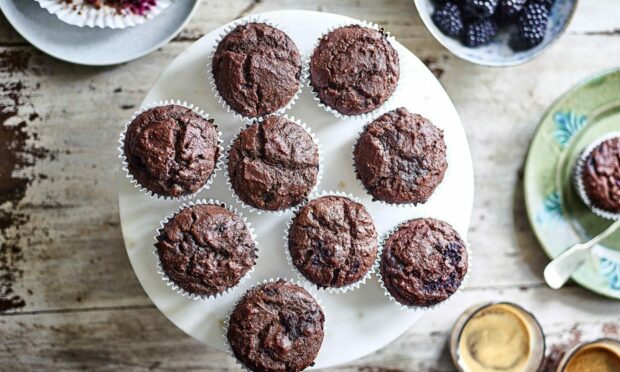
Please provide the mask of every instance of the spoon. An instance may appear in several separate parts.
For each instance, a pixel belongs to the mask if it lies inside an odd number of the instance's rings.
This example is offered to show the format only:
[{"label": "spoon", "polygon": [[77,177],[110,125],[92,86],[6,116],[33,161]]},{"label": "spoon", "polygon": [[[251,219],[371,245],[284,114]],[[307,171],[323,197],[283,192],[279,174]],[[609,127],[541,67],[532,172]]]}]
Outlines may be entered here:
[{"label": "spoon", "polygon": [[586,243],[576,244],[551,261],[546,267],[544,271],[544,277],[547,284],[553,289],[559,289],[567,282],[570,277],[583,263],[586,259],[590,249],[616,231],[620,226],[620,219],[613,223],[598,235]]}]

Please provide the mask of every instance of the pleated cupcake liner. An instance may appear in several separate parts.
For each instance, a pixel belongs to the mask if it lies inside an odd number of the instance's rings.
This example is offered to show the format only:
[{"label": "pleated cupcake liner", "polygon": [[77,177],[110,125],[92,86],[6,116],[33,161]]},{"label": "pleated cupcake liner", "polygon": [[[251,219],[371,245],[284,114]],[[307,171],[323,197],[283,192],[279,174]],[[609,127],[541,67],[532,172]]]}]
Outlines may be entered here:
[{"label": "pleated cupcake liner", "polygon": [[169,201],[186,201],[194,198],[201,192],[210,188],[217,174],[224,165],[224,150],[222,136],[222,132],[217,129],[218,137],[218,144],[219,154],[213,171],[203,186],[195,193],[174,197],[166,195],[162,195],[150,190],[141,184],[138,181],[129,170],[129,164],[124,149],[125,145],[126,133],[130,125],[138,116],[147,111],[157,107],[172,105],[176,105],[184,107],[191,110],[208,121],[209,115],[203,111],[198,107],[184,101],[176,100],[164,100],[152,103],[141,107],[139,110],[135,111],[129,120],[125,125],[123,130],[120,135],[118,151],[122,169],[125,173],[131,184],[142,193],[148,195],[154,199]]},{"label": "pleated cupcake liner", "polygon": [[[436,194],[441,193],[441,191],[445,186],[445,173],[441,182],[436,186],[431,195],[425,202],[418,203],[416,204],[412,202],[406,203],[393,203],[375,198],[364,184],[360,176],[355,158],[355,150],[360,139],[370,124],[380,117],[379,115],[378,117],[365,124],[361,131],[357,135],[351,149],[351,157],[350,159],[352,168],[354,172],[356,181],[364,191],[365,193],[373,198],[373,202],[382,204],[382,205],[390,207],[402,208],[421,205],[425,204],[431,201]],[[383,115],[393,110],[391,110],[381,114]],[[446,174],[447,172],[450,164],[446,169]]]},{"label": "pleated cupcake liner", "polygon": [[72,0],[72,2],[64,2],[57,0],[36,0],[42,8],[47,10],[51,14],[55,15],[60,20],[68,24],[79,27],[122,29],[132,27],[143,24],[160,14],[172,4],[171,0],[157,0],[156,4],[143,14],[136,14],[127,9],[119,11],[113,7],[105,5],[99,8],[86,3],[85,0]]},{"label": "pleated cupcake liner", "polygon": [[212,299],[223,297],[228,295],[250,278],[255,269],[258,258],[258,245],[257,236],[249,221],[235,208],[218,200],[210,199],[203,199],[193,202],[184,203],[177,211],[170,214],[160,221],[160,226],[156,231],[154,239],[157,244],[158,238],[163,232],[165,225],[173,220],[173,218],[185,209],[200,205],[214,205],[222,207],[238,216],[243,222],[249,232],[255,248],[256,257],[253,265],[247,273],[233,286],[228,288],[221,292],[210,295],[204,295],[192,293],[182,288],[171,279],[167,275],[164,270],[156,246],[153,252],[156,260],[157,273],[161,275],[163,281],[174,291],[180,295],[189,299],[194,300],[206,301]]},{"label": "pleated cupcake liner", "polygon": [[620,137],[620,131],[609,133],[593,142],[583,150],[575,166],[572,179],[574,188],[575,188],[580,198],[589,209],[598,216],[610,220],[616,220],[620,218],[620,213],[615,213],[604,210],[595,206],[589,197],[585,189],[585,186],[582,179],[585,165],[587,158],[596,147],[608,140],[615,138]]},{"label": "pleated cupcake liner", "polygon": [[378,254],[380,247],[378,237],[377,240],[377,255],[375,258],[373,263],[363,277],[351,284],[341,287],[323,287],[314,283],[305,277],[298,268],[294,265],[291,253],[289,247],[289,235],[293,222],[297,215],[310,201],[328,196],[335,196],[347,198],[365,207],[361,200],[351,194],[337,191],[324,191],[307,202],[295,208],[293,215],[286,225],[283,232],[283,245],[287,263],[301,282],[313,287],[320,291],[325,291],[331,294],[341,294],[353,291],[357,289],[368,281],[376,270],[376,262],[378,258]]},{"label": "pleated cupcake liner", "polygon": [[249,16],[235,21],[228,25],[218,36],[208,58],[207,70],[209,82],[212,91],[215,97],[225,110],[239,120],[245,122],[263,121],[266,116],[273,115],[283,115],[292,108],[292,107],[298,100],[306,83],[305,82],[304,65],[305,61],[300,54],[301,63],[301,67],[298,90],[288,103],[284,106],[273,112],[262,116],[250,117],[239,113],[229,105],[229,103],[222,97],[217,88],[215,76],[213,72],[213,58],[221,41],[231,32],[238,27],[253,23],[265,24],[278,30],[288,35],[284,29],[270,20],[257,16]]},{"label": "pleated cupcake liner", "polygon": [[[222,335],[224,339],[226,347],[225,353],[234,360],[237,366],[244,371],[251,372],[253,371],[246,366],[243,362],[236,357],[228,339],[227,335],[230,324],[230,318],[234,310],[244,298],[247,293],[247,290],[235,303],[223,322]],[[316,295],[312,288],[306,286],[300,281],[292,279],[278,277],[274,278],[271,278],[260,281],[253,285],[252,288],[262,285],[275,282],[282,280],[288,283],[296,285],[304,289],[312,296],[319,306],[324,316],[326,312],[323,307],[322,302]],[[324,326],[324,332],[326,327]]]},{"label": "pleated cupcake liner", "polygon": [[[366,120],[373,120],[385,112],[390,111],[386,108],[392,107],[402,92],[402,87],[403,75],[407,68],[403,66],[402,57],[395,45],[396,39],[388,32],[378,25],[374,23],[362,20],[351,20],[353,21],[340,23],[329,28],[318,38],[313,47],[311,53],[304,58],[303,67],[304,65],[304,79],[309,87],[315,102],[317,102],[318,106],[327,112],[332,114],[341,120],[349,120],[353,119]],[[370,112],[356,115],[348,115],[341,113],[337,110],[323,103],[320,98],[317,91],[313,87],[310,75],[311,58],[319,46],[321,41],[336,29],[356,25],[378,31],[386,35],[386,39],[390,45],[394,48],[399,57],[399,78],[395,88],[390,97],[381,105]]]},{"label": "pleated cupcake liner", "polygon": [[[252,213],[260,215],[264,213],[280,216],[295,210],[297,206],[292,206],[288,208],[274,211],[256,208],[242,201],[235,191],[231,181],[231,177],[229,172],[228,165],[230,153],[235,142],[243,131],[254,123],[248,123],[240,129],[233,137],[227,148],[223,161],[223,165],[226,182],[227,187],[233,198],[238,205]],[[303,128],[311,137],[314,143],[317,145],[319,161],[319,167],[315,184],[308,194],[308,198],[314,197],[321,183],[323,176],[323,156],[322,147],[318,138],[312,131],[310,127],[304,122],[294,117],[290,117],[286,115],[272,115],[281,117]],[[263,125],[259,121],[258,125]],[[303,202],[299,204],[304,204]]]},{"label": "pleated cupcake liner", "polygon": [[473,254],[469,243],[465,243],[467,254],[467,270],[457,290],[445,300],[429,306],[424,306],[406,305],[398,301],[388,290],[382,277],[380,268],[385,246],[389,238],[405,224],[413,219],[408,219],[398,224],[381,237],[379,245],[378,257],[375,263],[375,272],[379,283],[386,297],[403,311],[412,312],[421,312],[433,311],[449,303],[463,290],[467,283],[472,269],[473,261]]}]

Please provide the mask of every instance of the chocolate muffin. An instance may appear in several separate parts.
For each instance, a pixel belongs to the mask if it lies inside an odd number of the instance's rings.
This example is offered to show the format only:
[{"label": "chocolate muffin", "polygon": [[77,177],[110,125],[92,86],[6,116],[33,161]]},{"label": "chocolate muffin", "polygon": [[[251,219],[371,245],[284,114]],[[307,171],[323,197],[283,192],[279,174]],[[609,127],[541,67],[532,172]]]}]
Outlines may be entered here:
[{"label": "chocolate muffin", "polygon": [[227,338],[235,356],[248,368],[253,371],[282,371],[291,372],[300,371],[313,365],[323,340],[324,315],[320,306],[312,296],[303,288],[280,279],[279,281],[256,286],[248,291],[236,306],[230,317]]},{"label": "chocolate muffin", "polygon": [[251,23],[238,26],[223,38],[219,44],[213,57],[212,70],[216,87],[220,95],[233,110],[246,117],[260,117],[277,111],[285,107],[293,98],[300,87],[301,65],[301,60],[299,52],[293,41],[282,31],[263,23]]},{"label": "chocolate muffin", "polygon": [[374,199],[394,204],[419,203],[425,203],[433,193],[435,189],[442,181],[447,168],[446,149],[442,131],[434,126],[428,119],[416,114],[412,114],[404,108],[400,108],[385,114],[366,126],[357,143],[354,150],[354,157],[357,176]]},{"label": "chocolate muffin", "polygon": [[178,197],[193,194],[205,185],[213,173],[220,155],[219,144],[219,134],[212,120],[207,120],[197,113],[187,108],[176,105],[170,105],[152,108],[138,115],[129,125],[124,139],[124,152],[128,165],[128,171],[141,186],[156,194],[163,196]]},{"label": "chocolate muffin", "polygon": [[582,164],[581,175],[581,179],[585,193],[591,205],[594,207],[610,213],[620,213],[620,137],[614,137],[603,142],[594,148],[587,156]]},{"label": "chocolate muffin", "polygon": [[429,218],[411,220],[401,225],[387,240],[383,248],[380,265],[380,274],[386,288],[395,300],[404,305],[427,307],[440,303],[455,293],[460,286],[467,272],[468,266],[468,255],[466,246],[459,235],[448,223]]},{"label": "chocolate muffin", "polygon": [[378,247],[376,231],[371,217],[362,204],[357,203],[345,197],[335,196],[325,196],[311,201],[298,211],[291,224],[288,236],[289,251],[294,265],[304,277],[319,287],[327,287],[338,288],[348,286],[363,278],[372,267],[376,259]]},{"label": "chocolate muffin", "polygon": [[213,296],[235,286],[247,273],[255,263],[257,257],[255,244],[250,232],[241,217],[227,209],[223,205],[199,204],[183,209],[168,221],[159,232],[155,245],[162,269],[168,279],[187,292],[193,294],[203,296]]},{"label": "chocolate muffin", "polygon": [[255,208],[273,211],[283,210],[299,204],[307,198],[317,181],[319,166],[318,147],[309,133],[302,127],[282,117],[274,116],[269,116],[261,123],[255,123],[243,130],[234,142],[229,153],[228,170],[231,184],[235,192],[243,202]]},{"label": "chocolate muffin", "polygon": [[381,31],[355,25],[351,25],[334,30],[322,38],[314,51],[310,61],[310,78],[312,87],[322,103],[344,115],[355,115],[369,113],[381,106],[393,93],[397,85],[400,73],[398,53],[387,40],[387,35]]}]

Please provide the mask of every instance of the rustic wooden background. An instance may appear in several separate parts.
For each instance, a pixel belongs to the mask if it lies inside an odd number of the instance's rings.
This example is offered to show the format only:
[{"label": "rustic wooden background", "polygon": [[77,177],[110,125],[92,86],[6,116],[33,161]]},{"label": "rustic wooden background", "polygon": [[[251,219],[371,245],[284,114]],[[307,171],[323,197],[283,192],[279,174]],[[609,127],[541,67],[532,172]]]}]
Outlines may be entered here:
[{"label": "rustic wooden background", "polygon": [[381,23],[426,63],[444,85],[461,114],[472,149],[476,175],[476,198],[469,239],[476,253],[475,269],[467,289],[449,306],[427,316],[398,339],[376,353],[343,367],[339,371],[452,371],[445,343],[453,321],[467,306],[485,300],[511,300],[536,313],[548,336],[549,370],[565,348],[582,340],[603,336],[620,337],[620,302],[604,299],[573,285],[556,292],[543,285],[542,270],[547,261],[532,233],[525,214],[522,185],[522,167],[528,144],[544,110],[559,95],[589,74],[620,64],[620,6],[616,0],[582,0],[567,34],[539,59],[523,66],[504,69],[483,68],[455,59],[435,41],[420,22],[411,0],[225,0],[204,0],[191,23],[172,43],[142,59],[118,66],[103,68],[82,67],[61,62],[40,53],[21,38],[1,17],[0,27],[0,371],[39,370],[235,370],[234,364],[225,354],[209,349],[184,334],[158,312],[141,288],[130,267],[122,242],[116,199],[116,145],[118,130],[168,63],[195,40],[216,27],[244,15],[278,9],[299,8],[338,13]]}]

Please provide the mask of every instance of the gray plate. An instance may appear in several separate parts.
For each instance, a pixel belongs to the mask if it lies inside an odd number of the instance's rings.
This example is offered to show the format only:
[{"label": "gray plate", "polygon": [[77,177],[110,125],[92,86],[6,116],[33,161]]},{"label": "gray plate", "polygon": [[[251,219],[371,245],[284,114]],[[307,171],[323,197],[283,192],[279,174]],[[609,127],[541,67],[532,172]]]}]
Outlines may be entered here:
[{"label": "gray plate", "polygon": [[40,50],[56,58],[77,64],[98,66],[119,64],[139,58],[155,50],[170,41],[185,25],[189,21],[200,0],[186,0],[176,1],[160,15],[142,25],[120,30],[79,27],[69,25],[61,21],[54,15],[41,8],[37,2],[30,0],[0,0],[0,9],[11,24],[22,36]]}]

